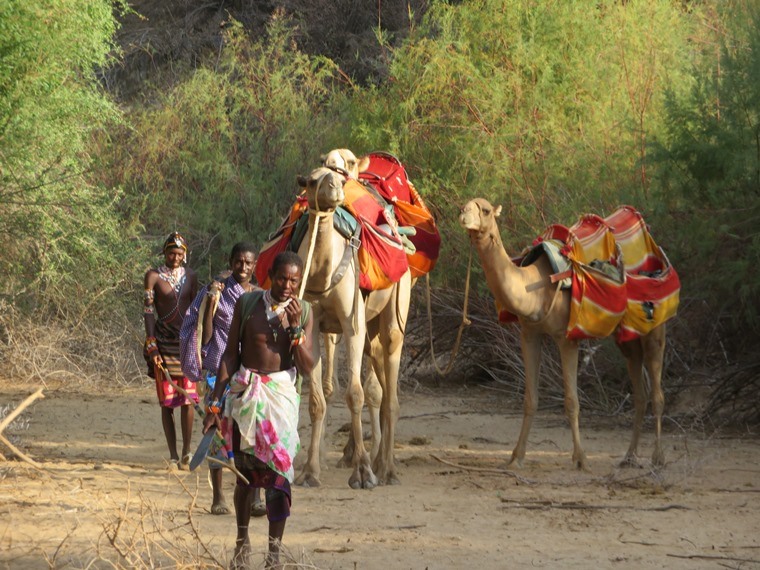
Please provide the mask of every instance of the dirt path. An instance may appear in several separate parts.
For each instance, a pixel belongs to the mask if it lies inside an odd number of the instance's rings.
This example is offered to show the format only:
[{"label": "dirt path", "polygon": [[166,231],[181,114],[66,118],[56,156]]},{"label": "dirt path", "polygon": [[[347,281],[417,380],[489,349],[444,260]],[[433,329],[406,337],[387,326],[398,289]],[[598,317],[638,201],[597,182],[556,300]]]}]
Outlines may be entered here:
[{"label": "dirt path", "polygon": [[[666,436],[667,467],[659,477],[646,469],[618,470],[615,466],[628,445],[627,421],[582,419],[582,433],[592,472],[583,474],[571,469],[569,433],[562,415],[542,414],[534,424],[525,466],[517,478],[503,473],[466,470],[439,462],[434,456],[452,463],[484,469],[504,469],[519,428],[520,411],[506,410],[500,394],[480,388],[441,392],[402,393],[397,452],[402,485],[357,492],[347,487],[348,470],[334,468],[346,435],[337,431],[349,417],[342,402],[333,407],[327,430],[325,485],[318,489],[297,488],[284,542],[290,556],[304,568],[388,569],[493,568],[760,568],[760,438],[705,438],[699,433],[670,432]],[[0,462],[0,568],[111,568],[115,567],[212,568],[226,565],[234,542],[234,516],[211,516],[206,467],[176,476],[164,470],[165,448],[155,398],[149,386],[139,390],[104,399],[86,394],[51,390],[25,414],[29,428],[5,432],[46,467],[43,474],[18,461]],[[251,528],[257,568],[265,550],[266,519],[252,519]],[[0,404],[18,403],[35,388],[0,384]],[[302,405],[302,439],[306,440],[308,419],[305,401]],[[231,500],[233,477],[225,475],[225,489]],[[651,453],[651,436],[644,439],[644,453]]]}]

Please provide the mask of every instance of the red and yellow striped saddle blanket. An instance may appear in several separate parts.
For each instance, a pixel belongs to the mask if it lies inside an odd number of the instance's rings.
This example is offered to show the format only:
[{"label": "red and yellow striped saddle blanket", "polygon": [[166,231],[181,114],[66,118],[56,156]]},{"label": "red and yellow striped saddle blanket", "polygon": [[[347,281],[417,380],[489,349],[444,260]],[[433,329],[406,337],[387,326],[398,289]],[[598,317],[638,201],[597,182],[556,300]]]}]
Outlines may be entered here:
[{"label": "red and yellow striped saddle blanket", "polygon": [[[572,302],[566,337],[573,339],[606,337],[614,333],[618,342],[626,342],[648,333],[654,328],[675,316],[679,302],[680,280],[664,252],[653,239],[640,213],[630,206],[623,206],[605,219],[591,213],[584,216],[570,228],[558,224],[550,226],[534,243],[534,248],[545,241],[551,241],[560,246],[560,252],[570,264]],[[505,322],[514,319],[502,311],[498,317]]]}]

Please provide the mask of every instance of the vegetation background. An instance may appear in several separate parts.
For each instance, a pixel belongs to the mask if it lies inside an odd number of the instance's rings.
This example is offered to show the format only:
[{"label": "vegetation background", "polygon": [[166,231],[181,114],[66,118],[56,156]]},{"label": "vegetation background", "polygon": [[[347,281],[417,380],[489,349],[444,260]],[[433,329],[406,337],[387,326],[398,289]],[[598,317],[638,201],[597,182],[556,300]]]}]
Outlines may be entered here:
[{"label": "vegetation background", "polygon": [[[436,351],[451,348],[458,324],[469,245],[456,221],[459,206],[479,195],[503,206],[502,237],[509,252],[516,253],[552,222],[571,224],[584,212],[607,214],[623,202],[640,209],[682,278],[681,312],[671,326],[666,384],[671,395],[698,387],[707,394],[703,407],[691,411],[701,420],[724,409],[734,422],[759,422],[760,357],[755,347],[760,337],[760,231],[760,5],[752,0],[569,0],[545,2],[526,0],[383,0],[361,3],[344,0],[169,0],[162,2],[114,0],[0,0],[0,354],[6,375],[89,381],[107,376],[117,383],[142,382],[140,290],[144,270],[159,262],[160,244],[167,233],[179,229],[191,243],[190,262],[205,281],[224,267],[231,244],[244,238],[262,245],[294,201],[296,175],[308,173],[328,149],[348,146],[358,155],[381,149],[398,155],[438,219],[443,239],[441,258],[431,277]],[[522,377],[514,331],[499,326],[480,269],[474,268],[473,326],[468,328],[455,372],[440,381],[496,381],[519,393]],[[590,344],[584,350],[581,384],[589,404],[607,412],[625,408],[628,389],[623,366],[611,346]],[[406,350],[420,378],[429,371],[430,350],[422,285],[418,287]]]}]

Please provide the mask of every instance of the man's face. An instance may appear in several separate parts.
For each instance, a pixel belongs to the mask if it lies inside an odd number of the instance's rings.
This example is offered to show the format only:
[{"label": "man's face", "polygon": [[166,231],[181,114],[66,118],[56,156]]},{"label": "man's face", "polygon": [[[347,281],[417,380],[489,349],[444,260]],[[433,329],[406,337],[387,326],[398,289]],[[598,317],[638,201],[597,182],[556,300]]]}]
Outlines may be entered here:
[{"label": "man's face", "polygon": [[270,273],[271,283],[271,295],[275,301],[282,302],[291,297],[297,296],[298,288],[301,282],[302,272],[298,265],[291,264],[289,265],[281,265],[276,272]]},{"label": "man's face", "polygon": [[234,279],[240,284],[242,284],[250,282],[254,269],[256,260],[253,252],[238,252],[235,256],[231,258],[230,263]]},{"label": "man's face", "polygon": [[166,249],[164,253],[165,257],[165,262],[166,266],[170,269],[175,269],[181,266],[185,258],[185,249],[178,247],[176,248],[170,248]]}]

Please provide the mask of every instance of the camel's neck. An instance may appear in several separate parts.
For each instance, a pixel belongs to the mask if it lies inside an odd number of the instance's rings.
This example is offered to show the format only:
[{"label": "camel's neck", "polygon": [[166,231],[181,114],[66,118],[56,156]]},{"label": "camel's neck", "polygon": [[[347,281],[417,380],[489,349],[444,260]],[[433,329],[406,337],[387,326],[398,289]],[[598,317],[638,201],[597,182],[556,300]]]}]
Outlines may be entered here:
[{"label": "camel's neck", "polygon": [[[325,291],[329,286],[335,267],[339,263],[340,257],[336,249],[340,248],[343,240],[333,229],[333,212],[323,212],[318,214],[310,209],[309,216],[307,238],[309,246],[308,251],[312,249],[310,241],[314,235],[314,245],[306,289],[310,291]],[[338,236],[341,243],[336,243],[335,236]],[[316,235],[314,233],[315,224],[317,228]]]},{"label": "camel's neck", "polygon": [[536,311],[540,309],[534,294],[528,293],[525,286],[534,278],[532,270],[516,266],[505,250],[497,228],[492,228],[491,232],[480,232],[472,237],[472,242],[478,252],[484,272],[488,286],[499,306],[518,316],[533,317]]}]

